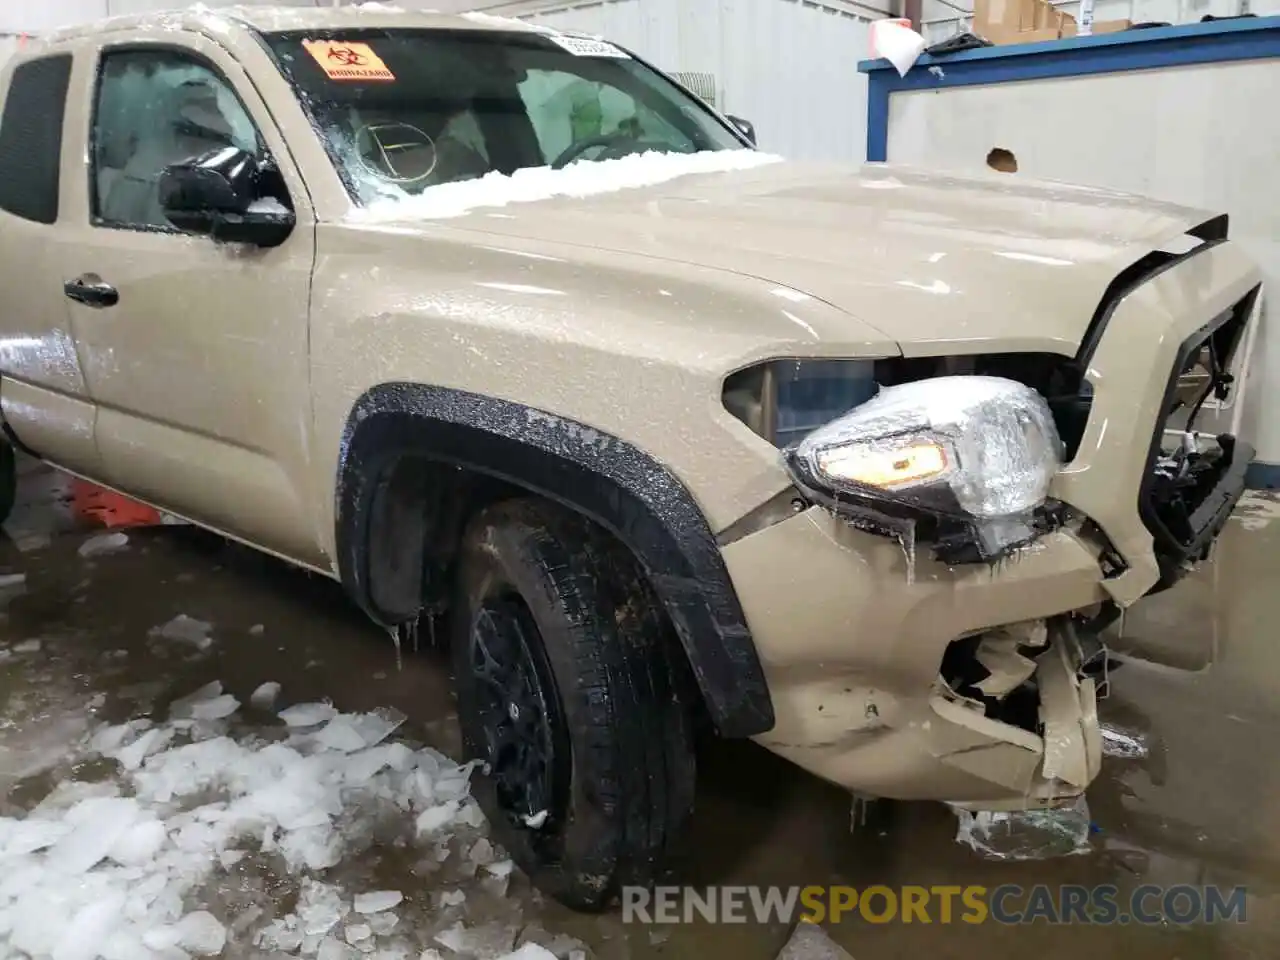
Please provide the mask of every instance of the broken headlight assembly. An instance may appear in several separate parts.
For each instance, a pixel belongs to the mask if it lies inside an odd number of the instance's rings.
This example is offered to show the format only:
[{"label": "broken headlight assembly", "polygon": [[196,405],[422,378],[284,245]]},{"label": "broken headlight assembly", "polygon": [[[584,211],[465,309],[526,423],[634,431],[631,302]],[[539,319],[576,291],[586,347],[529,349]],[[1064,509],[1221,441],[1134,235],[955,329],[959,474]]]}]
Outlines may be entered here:
[{"label": "broken headlight assembly", "polygon": [[1048,489],[1063,459],[1063,445],[1047,402],[1034,388],[998,376],[940,376],[884,388],[872,398],[808,434],[783,453],[798,487],[859,525],[890,535],[933,541],[938,555],[949,562],[990,561],[1033,539],[1046,528]]}]

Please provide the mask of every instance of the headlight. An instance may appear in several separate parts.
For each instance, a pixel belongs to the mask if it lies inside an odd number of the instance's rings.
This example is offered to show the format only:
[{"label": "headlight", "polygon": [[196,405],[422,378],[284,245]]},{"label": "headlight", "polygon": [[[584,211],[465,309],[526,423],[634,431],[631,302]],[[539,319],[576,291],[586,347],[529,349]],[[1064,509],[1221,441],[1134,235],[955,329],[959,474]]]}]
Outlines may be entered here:
[{"label": "headlight", "polygon": [[1028,519],[1045,500],[1051,481],[1062,460],[1062,444],[1047,403],[1034,389],[1009,379],[980,376],[950,376],[885,387],[875,397],[808,435],[786,453],[790,468],[801,486],[821,496],[913,508],[935,516],[967,521],[981,536],[983,554],[1026,537]]}]

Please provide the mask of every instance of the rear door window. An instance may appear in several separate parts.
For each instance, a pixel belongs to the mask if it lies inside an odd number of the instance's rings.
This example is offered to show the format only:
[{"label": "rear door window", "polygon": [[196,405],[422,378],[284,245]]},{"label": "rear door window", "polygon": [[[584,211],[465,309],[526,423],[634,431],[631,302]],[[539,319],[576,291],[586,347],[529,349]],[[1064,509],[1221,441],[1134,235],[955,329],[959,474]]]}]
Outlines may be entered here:
[{"label": "rear door window", "polygon": [[54,224],[58,218],[63,123],[72,62],[71,54],[60,54],[26,61],[15,67],[0,120],[0,209],[23,219],[44,224]]}]

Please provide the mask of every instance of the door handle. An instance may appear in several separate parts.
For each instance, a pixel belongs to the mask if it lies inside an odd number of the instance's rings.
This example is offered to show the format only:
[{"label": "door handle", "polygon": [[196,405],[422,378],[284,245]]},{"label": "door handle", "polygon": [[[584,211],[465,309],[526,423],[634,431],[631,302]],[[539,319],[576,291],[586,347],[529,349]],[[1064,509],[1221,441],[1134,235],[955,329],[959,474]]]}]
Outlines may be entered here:
[{"label": "door handle", "polygon": [[119,301],[119,292],[115,287],[107,283],[95,274],[90,273],[81,276],[64,284],[64,292],[67,297],[88,306],[100,309],[115,306]]}]

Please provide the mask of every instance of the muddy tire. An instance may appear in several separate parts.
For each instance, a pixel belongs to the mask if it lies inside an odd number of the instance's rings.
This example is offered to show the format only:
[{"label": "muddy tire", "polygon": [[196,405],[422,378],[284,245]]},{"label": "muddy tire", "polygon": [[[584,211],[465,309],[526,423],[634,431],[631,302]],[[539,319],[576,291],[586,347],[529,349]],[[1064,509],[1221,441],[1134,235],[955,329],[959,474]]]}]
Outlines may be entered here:
[{"label": "muddy tire", "polygon": [[674,679],[672,633],[633,557],[605,532],[581,518],[539,500],[502,503],[479,514],[470,525],[461,548],[450,636],[464,745],[469,757],[485,763],[472,779],[473,792],[490,821],[494,836],[541,891],[575,910],[605,908],[624,885],[651,886],[661,878],[693,807],[695,764],[689,711]]},{"label": "muddy tire", "polygon": [[16,453],[11,443],[7,440],[0,438],[0,524],[6,522],[12,512],[16,501],[17,481]]}]

